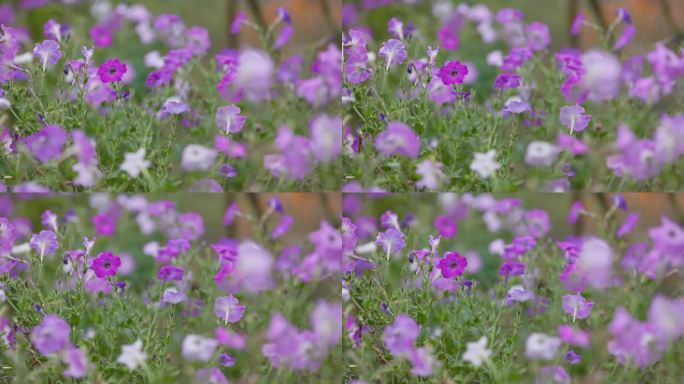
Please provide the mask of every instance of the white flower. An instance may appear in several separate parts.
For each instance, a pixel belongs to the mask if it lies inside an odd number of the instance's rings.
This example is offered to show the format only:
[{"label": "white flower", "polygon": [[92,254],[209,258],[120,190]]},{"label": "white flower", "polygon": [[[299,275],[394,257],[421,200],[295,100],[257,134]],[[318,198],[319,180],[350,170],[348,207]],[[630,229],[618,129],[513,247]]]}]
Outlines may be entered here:
[{"label": "white flower", "polygon": [[561,343],[559,338],[539,333],[531,333],[527,339],[526,344],[526,356],[530,359],[542,359],[549,360],[553,359]]},{"label": "white flower", "polygon": [[206,361],[210,360],[218,344],[216,340],[199,335],[189,334],[184,338],[182,346],[182,355],[184,359],[191,361]]},{"label": "white flower", "polygon": [[124,161],[120,167],[121,170],[127,172],[131,177],[136,178],[142,173],[145,172],[150,165],[149,161],[145,159],[145,155],[146,151],[145,148],[141,148],[136,152],[130,153],[126,153]]},{"label": "white flower", "polygon": [[551,166],[556,159],[559,152],[559,148],[550,143],[538,141],[534,141],[528,145],[525,157],[525,163],[534,166]]},{"label": "white flower", "polygon": [[0,110],[2,110],[9,109],[11,106],[11,104],[9,100],[3,97],[0,97]]},{"label": "white flower", "polygon": [[121,355],[117,358],[117,362],[123,364],[127,366],[129,370],[133,371],[140,365],[144,364],[147,357],[146,353],[142,351],[142,341],[139,339],[132,344],[128,345],[122,345],[122,350]]},{"label": "white flower", "polygon": [[483,178],[487,178],[491,176],[500,168],[500,164],[496,160],[496,150],[490,150],[485,153],[474,153],[474,159],[471,164],[470,167],[471,170],[477,173]]},{"label": "white flower", "polygon": [[186,171],[206,171],[211,167],[217,155],[217,151],[201,145],[191,144],[186,146],[183,152],[181,166]]},{"label": "white flower", "polygon": [[477,342],[470,342],[466,343],[467,347],[467,351],[463,355],[462,359],[471,363],[476,367],[480,367],[484,361],[488,360],[492,356],[492,351],[487,348],[487,340],[486,336],[482,336]]}]

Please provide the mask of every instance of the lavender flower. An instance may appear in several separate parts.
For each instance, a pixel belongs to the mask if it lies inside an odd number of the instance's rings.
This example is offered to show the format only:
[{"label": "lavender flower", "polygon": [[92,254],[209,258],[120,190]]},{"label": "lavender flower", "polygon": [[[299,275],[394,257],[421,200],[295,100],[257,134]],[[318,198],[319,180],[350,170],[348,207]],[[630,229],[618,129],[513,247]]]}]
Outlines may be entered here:
[{"label": "lavender flower", "polygon": [[43,72],[45,72],[47,68],[55,65],[60,59],[62,55],[59,44],[53,40],[46,40],[41,43],[36,45],[33,51],[33,56],[38,59],[41,65]]}]

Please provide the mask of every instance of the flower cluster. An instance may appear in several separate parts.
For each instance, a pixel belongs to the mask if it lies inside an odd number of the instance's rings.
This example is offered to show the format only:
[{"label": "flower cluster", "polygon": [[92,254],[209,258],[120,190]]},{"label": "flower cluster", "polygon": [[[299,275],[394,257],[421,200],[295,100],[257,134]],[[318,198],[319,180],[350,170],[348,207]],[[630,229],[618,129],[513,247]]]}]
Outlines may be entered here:
[{"label": "flower cluster", "polygon": [[[435,3],[420,1],[372,1],[346,4],[343,9],[344,89],[345,118],[343,171],[349,191],[479,190],[512,191],[520,189],[562,191],[590,188],[597,190],[662,190],[664,184],[678,189],[683,183],[674,171],[683,165],[684,114],[679,101],[684,73],[684,53],[674,44],[658,43],[644,51],[631,44],[637,30],[627,9],[620,7],[610,24],[603,28],[580,11],[569,30],[555,30],[553,36],[564,34],[577,39],[584,32],[596,31],[606,44],[581,49],[560,39],[552,42],[552,30],[546,22],[527,21],[523,10],[512,8],[491,9],[486,3],[457,5],[447,1]],[[386,16],[386,29],[378,27],[378,13]],[[410,12],[411,20],[404,19]]]},{"label": "flower cluster", "polygon": [[[342,121],[339,110],[342,87],[342,52],[335,44],[289,45],[296,27],[286,9],[280,8],[273,23],[263,28],[241,11],[230,30],[235,40],[247,29],[255,29],[264,44],[262,48],[245,46],[239,49],[213,47],[208,28],[187,25],[179,15],[167,13],[154,15],[142,4],[112,6],[109,2],[93,5],[89,16],[77,1],[63,2],[60,18],[45,22],[43,40],[34,42],[12,6],[0,7],[0,172],[6,177],[0,185],[1,191],[147,191],[180,190],[218,192],[225,190],[339,190],[341,175],[338,159],[342,151]],[[52,5],[47,1],[19,11]]]},{"label": "flower cluster", "polygon": [[[599,378],[612,381],[627,374],[640,381],[657,371],[665,380],[682,374],[676,363],[684,330],[684,299],[679,274],[684,246],[684,227],[665,215],[659,225],[657,213],[634,209],[641,195],[615,195],[595,208],[589,208],[590,198],[572,203],[568,196],[527,194],[517,197],[496,197],[489,195],[406,195],[346,194],[343,198],[342,244],[345,275],[342,282],[345,317],[347,381],[370,382],[380,375],[389,381],[408,382],[421,376],[426,382],[441,382],[444,376],[459,382],[543,382],[566,383]],[[563,226],[552,228],[552,223],[562,223],[566,212],[568,225],[580,228],[579,232]],[[649,194],[651,199],[668,199],[664,194]],[[668,293],[660,291],[666,284]]]},{"label": "flower cluster", "polygon": [[[341,371],[335,361],[342,336],[342,308],[337,284],[341,269],[341,233],[326,220],[338,220],[332,213],[317,227],[298,223],[291,214],[299,209],[290,197],[263,199],[268,208],[259,217],[252,217],[245,196],[230,204],[224,222],[225,231],[252,231],[253,236],[223,237],[222,216],[181,211],[182,200],[152,200],[150,196],[122,196],[94,195],[88,200],[71,194],[56,198],[35,197],[14,203],[10,195],[0,197],[0,268],[2,272],[0,314],[0,345],[9,351],[32,351],[8,363],[7,370],[27,369],[45,381],[106,379],[133,382],[170,380],[226,383],[230,379],[256,374],[275,381],[335,382]],[[302,311],[308,311],[310,328],[301,330],[287,320],[298,321]],[[203,208],[214,213],[223,196],[215,194]],[[40,370],[46,364],[62,369]],[[50,210],[38,211],[36,207],[50,205]],[[32,227],[39,215],[42,227]],[[179,368],[169,371],[169,365]]]}]

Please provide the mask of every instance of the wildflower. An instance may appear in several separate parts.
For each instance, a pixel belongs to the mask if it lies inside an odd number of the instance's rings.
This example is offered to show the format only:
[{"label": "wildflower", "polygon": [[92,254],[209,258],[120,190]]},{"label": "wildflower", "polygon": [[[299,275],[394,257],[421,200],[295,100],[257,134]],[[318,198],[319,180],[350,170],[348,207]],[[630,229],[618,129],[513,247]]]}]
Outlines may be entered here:
[{"label": "wildflower", "polygon": [[170,287],[165,289],[162,295],[161,301],[165,303],[178,304],[187,300],[187,295],[175,287]]},{"label": "wildflower", "polygon": [[574,202],[573,203],[568,211],[567,220],[569,225],[570,224],[576,224],[579,219],[581,214],[585,212],[584,204],[579,200],[578,200]]},{"label": "wildflower", "polygon": [[580,355],[576,352],[572,350],[570,350],[564,355],[564,360],[570,364],[573,365],[579,364],[582,360],[582,356]]},{"label": "wildflower", "polygon": [[593,307],[593,303],[586,300],[580,293],[573,295],[564,295],[562,298],[562,305],[563,309],[567,314],[571,314],[573,317],[573,323],[576,318],[583,319],[589,316]]},{"label": "wildflower", "polygon": [[41,265],[45,256],[49,256],[54,254],[58,247],[57,237],[53,231],[47,230],[42,230],[41,232],[32,236],[30,242],[30,247],[39,254]]},{"label": "wildflower", "polygon": [[173,265],[166,265],[161,267],[158,273],[157,278],[164,281],[180,281],[183,279],[184,269],[181,267]]},{"label": "wildflower", "polygon": [[540,359],[549,360],[553,359],[561,343],[559,338],[539,333],[533,333],[528,336],[526,343],[526,355],[529,359],[534,360]]},{"label": "wildflower", "polygon": [[145,159],[145,148],[140,148],[137,152],[127,153],[126,152],[124,162],[120,166],[120,170],[127,172],[131,178],[136,178],[142,173],[146,173],[150,165],[150,161]]},{"label": "wildflower", "polygon": [[403,63],[407,56],[404,43],[399,40],[395,39],[389,39],[381,48],[379,51],[379,56],[385,58],[386,62],[386,71],[389,71],[390,68]]},{"label": "wildflower", "polygon": [[510,305],[514,302],[525,302],[531,300],[533,300],[535,296],[533,292],[526,289],[521,285],[513,285],[507,293],[505,301],[505,305]]},{"label": "wildflower", "polygon": [[531,112],[531,107],[529,103],[518,96],[514,96],[506,100],[503,107],[502,112],[503,116],[505,117],[511,114],[520,114],[526,112]]},{"label": "wildflower", "polygon": [[26,143],[27,147],[30,151],[41,163],[45,163],[51,160],[58,158],[62,153],[62,148],[66,142],[67,136],[66,131],[61,127],[57,125],[46,125],[40,130],[26,137]]},{"label": "wildflower", "polygon": [[442,46],[443,46],[445,50],[454,50],[458,49],[460,41],[457,34],[453,30],[450,26],[447,25],[441,28],[438,33],[438,37]]},{"label": "wildflower", "polygon": [[458,84],[462,84],[465,78],[468,73],[468,67],[460,62],[458,61],[448,61],[439,69],[438,76],[442,81],[446,85]]},{"label": "wildflower", "polygon": [[424,347],[416,348],[410,351],[408,359],[412,366],[412,368],[410,372],[412,376],[426,377],[432,375],[433,370],[433,366],[439,365],[436,360],[428,348]]},{"label": "wildflower", "polygon": [[317,160],[323,162],[329,162],[335,159],[342,151],[342,118],[339,116],[329,116],[324,114],[320,114],[313,117],[310,123],[310,136],[312,147],[312,151]]},{"label": "wildflower", "polygon": [[604,51],[594,50],[584,53],[581,58],[584,72],[581,84],[582,88],[588,92],[588,98],[593,101],[605,101],[614,99],[619,93],[621,84],[620,73],[621,75],[622,65],[619,59],[612,54]]},{"label": "wildflower", "polygon": [[508,277],[520,275],[524,274],[526,266],[526,264],[521,262],[513,261],[507,261],[502,263],[499,270],[499,275]]},{"label": "wildflower", "polygon": [[470,169],[475,172],[481,177],[486,179],[490,177],[495,174],[498,169],[500,168],[500,164],[496,160],[496,150],[491,149],[485,153],[474,152],[474,158],[470,165]]},{"label": "wildflower", "polygon": [[528,145],[525,157],[525,163],[534,166],[542,166],[549,167],[554,163],[559,152],[558,147],[550,143],[539,141],[533,141]]},{"label": "wildflower", "polygon": [[147,358],[147,354],[143,350],[143,344],[141,340],[137,339],[133,344],[127,345],[122,345],[122,351],[116,361],[118,363],[126,365],[130,371],[134,371],[139,366],[144,365]]},{"label": "wildflower", "polygon": [[234,323],[238,321],[242,318],[245,308],[245,306],[239,304],[239,300],[232,295],[217,298],[214,305],[214,314],[221,319],[226,323]]},{"label": "wildflower", "polygon": [[206,171],[212,166],[218,153],[213,149],[197,144],[191,144],[186,146],[183,152],[181,164],[182,168],[186,171]]},{"label": "wildflower", "polygon": [[463,354],[462,359],[471,363],[476,367],[480,367],[482,363],[491,358],[492,352],[491,350],[487,348],[487,340],[486,336],[482,336],[478,341],[474,342],[466,342],[467,351]]},{"label": "wildflower", "polygon": [[548,47],[551,41],[548,25],[540,22],[534,22],[527,25],[526,29],[527,39],[527,43],[530,49],[534,51],[539,51],[543,50]]},{"label": "wildflower", "polygon": [[51,40],[55,40],[58,42],[62,42],[62,37],[65,37],[69,30],[69,27],[66,25],[62,25],[52,19],[50,19],[44,24],[43,29],[45,37]]},{"label": "wildflower", "polygon": [[584,113],[586,110],[577,104],[573,106],[566,106],[560,108],[560,120],[562,124],[566,127],[570,129],[571,134],[575,131],[581,132],[588,127],[588,125],[592,118],[591,116]]},{"label": "wildflower", "polygon": [[441,163],[430,160],[424,160],[417,164],[416,172],[422,177],[416,184],[416,188],[424,188],[432,191],[437,190],[445,178],[442,168],[444,167]]},{"label": "wildflower", "polygon": [[64,377],[81,378],[86,377],[88,371],[91,366],[85,355],[84,351],[80,348],[72,345],[66,348],[62,353],[62,359],[69,366],[63,373]]},{"label": "wildflower", "polygon": [[379,152],[385,155],[399,155],[414,158],[418,157],[420,152],[420,139],[413,130],[403,123],[399,122],[391,122],[384,131],[377,135],[375,141],[375,145]]},{"label": "wildflower", "polygon": [[521,77],[517,74],[505,73],[503,74],[499,74],[495,80],[494,88],[499,89],[503,89],[501,90],[519,88],[521,84]]},{"label": "wildflower", "polygon": [[229,384],[228,380],[219,368],[214,367],[210,368],[206,368],[198,369],[195,375],[196,383],[228,384]]},{"label": "wildflower", "polygon": [[221,129],[225,131],[226,134],[239,132],[243,129],[246,119],[247,118],[239,113],[241,112],[240,108],[234,105],[228,105],[217,109],[215,120],[216,125]]},{"label": "wildflower", "polygon": [[104,278],[110,276],[114,276],[121,265],[121,261],[119,257],[110,252],[101,252],[92,262],[91,267],[95,273],[97,277]]},{"label": "wildflower", "polygon": [[461,276],[468,263],[465,257],[456,252],[446,252],[445,257],[439,260],[437,266],[440,270],[443,277],[448,279],[449,278]]},{"label": "wildflower", "polygon": [[539,373],[539,383],[550,383],[567,384],[571,384],[571,377],[563,367],[559,365],[551,365],[540,368]]},{"label": "wildflower", "polygon": [[435,219],[434,224],[435,227],[438,231],[440,236],[447,238],[452,237],[456,235],[458,229],[458,225],[456,221],[452,217],[448,215],[441,215]]},{"label": "wildflower", "polygon": [[376,239],[376,244],[381,246],[385,252],[388,260],[389,260],[390,255],[397,254],[404,248],[405,244],[404,240],[403,235],[399,230],[393,229],[389,229],[385,232],[379,233]]},{"label": "wildflower", "polygon": [[127,66],[116,58],[114,59],[110,59],[108,60],[100,66],[98,68],[97,72],[98,76],[103,83],[120,82],[125,74],[127,73]]},{"label": "wildflower", "polygon": [[30,336],[31,341],[37,350],[43,355],[48,355],[62,351],[70,346],[70,339],[71,329],[68,323],[64,320],[56,315],[47,315],[42,319],[41,323],[32,330]]},{"label": "wildflower", "polygon": [[33,56],[38,59],[42,67],[44,73],[48,67],[53,67],[60,59],[62,55],[59,44],[53,40],[46,40],[41,43],[36,45],[33,51]]},{"label": "wildflower", "polygon": [[182,355],[185,360],[192,361],[203,361],[205,362],[210,360],[216,349],[218,344],[215,339],[206,337],[199,335],[190,334],[185,336],[182,345]]},{"label": "wildflower", "polygon": [[343,315],[341,303],[331,303],[321,300],[319,300],[310,315],[310,320],[313,332],[317,338],[317,345],[322,349],[328,350],[332,348],[340,342],[342,337],[342,323]]},{"label": "wildflower", "polygon": [[385,328],[383,335],[383,342],[392,355],[399,357],[408,355],[414,348],[414,343],[420,334],[420,328],[413,318],[404,314],[396,316],[394,323]]},{"label": "wildflower", "polygon": [[639,213],[630,212],[625,219],[616,232],[616,237],[620,238],[625,236],[625,235],[633,230],[637,223],[639,219]]}]

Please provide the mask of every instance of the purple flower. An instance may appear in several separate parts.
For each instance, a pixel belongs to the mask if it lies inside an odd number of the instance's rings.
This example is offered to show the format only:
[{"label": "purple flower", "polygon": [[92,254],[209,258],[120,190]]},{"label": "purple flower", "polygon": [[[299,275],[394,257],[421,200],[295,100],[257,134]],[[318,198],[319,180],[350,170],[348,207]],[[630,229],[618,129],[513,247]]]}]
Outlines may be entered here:
[{"label": "purple flower", "polygon": [[294,222],[294,218],[292,216],[282,215],[279,222],[273,229],[271,233],[271,239],[274,240],[280,237],[286,233]]},{"label": "purple flower", "polygon": [[439,231],[440,236],[447,238],[452,237],[456,235],[458,230],[458,225],[456,221],[452,217],[448,215],[441,215],[435,219],[434,224],[435,228]]},{"label": "purple flower", "polygon": [[44,256],[49,255],[53,255],[58,247],[57,237],[56,237],[55,233],[49,230],[43,230],[39,233],[33,235],[30,241],[30,247],[36,251],[39,254],[41,263],[43,262]]},{"label": "purple flower", "polygon": [[445,257],[439,260],[437,267],[441,271],[441,275],[445,278],[457,277],[462,275],[464,271],[468,264],[467,259],[456,252],[446,252]]},{"label": "purple flower", "polygon": [[184,269],[181,267],[173,265],[166,265],[161,267],[157,275],[157,279],[165,281],[180,281],[183,279]]},{"label": "purple flower", "polygon": [[217,109],[215,118],[215,122],[217,126],[227,134],[240,132],[243,128],[246,120],[246,116],[240,115],[241,109],[234,105],[229,105]]},{"label": "purple flower", "polygon": [[410,351],[408,358],[412,366],[411,373],[412,376],[417,376],[424,377],[432,375],[433,369],[433,365],[436,365],[436,360],[431,354],[429,349],[425,347],[417,348]]},{"label": "purple flower", "polygon": [[605,101],[614,99],[619,93],[621,85],[621,75],[622,65],[619,59],[611,53],[597,50],[593,50],[585,53],[581,57],[584,73],[581,83],[582,88],[588,93],[588,98],[593,101]]},{"label": "purple flower", "polygon": [[47,125],[40,130],[26,137],[26,145],[31,152],[40,162],[44,163],[60,156],[62,152],[63,147],[66,142],[67,136],[66,131],[61,127],[57,125]]},{"label": "purple flower", "polygon": [[579,220],[580,216],[584,211],[584,205],[581,200],[576,200],[571,206],[568,212],[567,220],[569,224],[575,224]]},{"label": "purple flower", "polygon": [[376,244],[382,247],[386,254],[389,261],[390,255],[397,254],[405,247],[405,243],[402,232],[398,230],[394,229],[389,229],[385,232],[378,233],[376,240]]},{"label": "purple flower", "polygon": [[396,318],[393,324],[386,327],[383,333],[383,342],[392,355],[397,357],[410,355],[414,348],[414,343],[420,334],[420,327],[412,317],[404,314],[400,314]]},{"label": "purple flower", "polygon": [[[225,384],[229,384],[228,380],[219,368],[214,367],[210,368],[206,368],[198,369],[195,375],[196,382],[201,383]],[[225,360],[223,358],[223,353],[220,358],[219,358],[223,366],[229,366],[224,364]]]},{"label": "purple flower", "polygon": [[582,357],[579,354],[572,350],[569,350],[565,355],[565,359],[569,364],[574,365],[578,364],[582,361]]},{"label": "purple flower", "polygon": [[45,72],[48,66],[51,67],[55,65],[60,59],[62,55],[59,44],[53,40],[46,40],[36,45],[33,51],[33,56],[38,59],[42,67],[43,72]]},{"label": "purple flower", "polygon": [[43,318],[41,324],[32,329],[30,336],[31,341],[38,351],[43,355],[48,355],[59,352],[70,346],[70,339],[71,329],[68,323],[61,318],[55,315],[48,315]]},{"label": "purple flower", "polygon": [[442,46],[446,50],[454,50],[458,49],[460,41],[457,34],[455,32],[451,27],[447,25],[441,28],[438,32],[438,37]]},{"label": "purple flower", "polygon": [[335,159],[342,151],[342,120],[341,116],[331,116],[324,114],[315,116],[311,121],[310,126],[310,137],[313,153],[318,161],[325,162],[329,162]]},{"label": "purple flower", "polygon": [[121,261],[119,257],[115,255],[111,252],[101,252],[92,262],[91,267],[95,273],[98,278],[104,278],[110,276],[114,276],[121,265]]},{"label": "purple flower", "polygon": [[560,108],[560,120],[562,124],[566,127],[570,129],[571,134],[575,131],[581,132],[588,127],[588,125],[592,118],[591,116],[584,113],[585,109],[577,104],[573,106],[566,106]]},{"label": "purple flower", "polygon": [[507,261],[502,263],[499,271],[499,275],[508,277],[520,275],[524,274],[526,265],[525,263],[514,261]]},{"label": "purple flower", "polygon": [[214,314],[226,323],[235,323],[241,319],[245,310],[245,306],[240,304],[237,298],[232,295],[216,298],[214,306]]},{"label": "purple flower", "polygon": [[114,59],[110,59],[106,61],[100,66],[98,68],[97,72],[98,76],[103,83],[120,82],[127,71],[127,66],[116,58]]},{"label": "purple flower", "polygon": [[498,75],[495,81],[494,87],[497,89],[503,89],[501,90],[519,88],[521,84],[521,76],[517,74],[509,73],[504,73]]},{"label": "purple flower", "polygon": [[61,42],[63,37],[68,33],[69,29],[68,25],[61,25],[53,19],[49,19],[43,26],[44,35],[47,39],[54,40]]},{"label": "purple flower", "polygon": [[563,367],[559,365],[551,365],[540,368],[537,383],[548,383],[567,384],[571,384],[571,377]]},{"label": "purple flower", "polygon": [[653,242],[654,248],[663,254],[673,265],[681,265],[684,260],[684,230],[678,225],[676,223],[665,216],[662,216],[660,226],[649,229],[649,236]]},{"label": "purple flower", "polygon": [[594,237],[589,237],[582,241],[580,253],[574,263],[570,263],[561,274],[561,281],[568,290],[580,292],[585,289],[588,284],[598,289],[604,289],[613,284],[613,263],[614,259],[613,252],[608,243],[601,239]]},{"label": "purple flower", "polygon": [[639,219],[639,213],[630,212],[627,216],[624,221],[621,225],[617,230],[616,235],[619,238],[623,237],[634,229]]},{"label": "purple flower", "polygon": [[407,56],[404,43],[399,40],[395,39],[389,39],[381,48],[379,51],[379,56],[385,58],[386,62],[386,71],[389,71],[390,68],[403,63]]},{"label": "purple flower", "polygon": [[460,62],[458,61],[448,61],[439,69],[438,76],[442,81],[444,85],[462,84],[465,78],[468,73],[468,67]]},{"label": "purple flower", "polygon": [[63,372],[64,377],[80,378],[84,378],[87,374],[90,365],[83,350],[73,345],[68,347],[64,351],[62,356],[63,360],[69,367]]},{"label": "purple flower", "polygon": [[562,297],[562,306],[564,311],[568,314],[573,315],[573,323],[576,318],[583,319],[589,316],[591,312],[593,306],[592,302],[586,300],[580,293],[573,295],[568,294]]},{"label": "purple flower", "polygon": [[576,346],[586,347],[590,347],[590,337],[588,333],[582,330],[574,328],[569,325],[562,325],[558,327],[558,334],[560,339],[565,343]]},{"label": "purple flower", "polygon": [[111,45],[113,41],[113,33],[111,29],[106,26],[102,25],[94,25],[90,30],[90,36],[93,41],[94,48],[105,48]]},{"label": "purple flower", "polygon": [[235,362],[235,358],[232,356],[226,353],[222,353],[219,357],[219,362],[222,366],[226,367],[230,367],[234,366]]},{"label": "purple flower", "polygon": [[388,156],[395,155],[399,155],[413,158],[417,158],[420,153],[420,139],[413,130],[401,122],[391,122],[384,131],[377,135],[375,141],[375,145],[378,151],[383,154]]},{"label": "purple flower", "polygon": [[548,25],[540,22],[534,22],[529,24],[526,28],[527,40],[528,46],[531,50],[535,51],[539,51],[547,48],[551,41]]},{"label": "purple flower", "polygon": [[4,217],[0,217],[0,254],[10,253],[13,247],[13,244],[16,237],[15,229],[14,225],[10,221],[10,220]]}]

